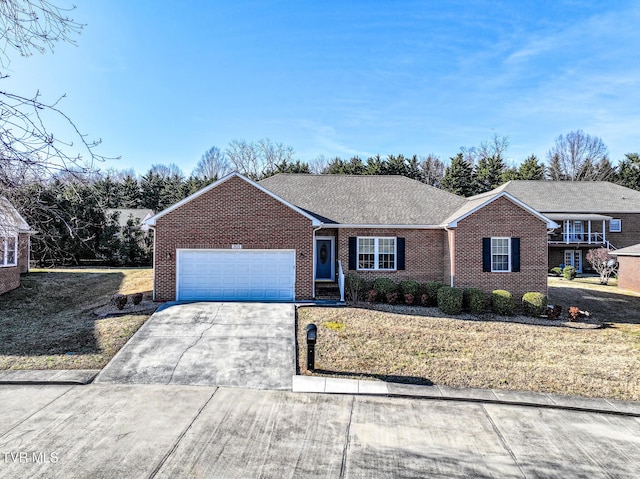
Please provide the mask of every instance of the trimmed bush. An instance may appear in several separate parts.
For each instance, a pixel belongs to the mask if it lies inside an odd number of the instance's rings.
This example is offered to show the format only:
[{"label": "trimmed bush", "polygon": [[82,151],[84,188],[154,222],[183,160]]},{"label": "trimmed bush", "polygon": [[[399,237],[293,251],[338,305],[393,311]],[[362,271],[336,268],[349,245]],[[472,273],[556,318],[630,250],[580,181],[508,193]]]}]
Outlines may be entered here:
[{"label": "trimmed bush", "polygon": [[127,296],[122,294],[117,294],[112,297],[112,301],[115,306],[120,310],[124,309],[125,306],[127,302]]},{"label": "trimmed bush", "polygon": [[555,267],[550,269],[550,273],[551,275],[559,277],[562,276],[562,268],[558,267]]},{"label": "trimmed bush", "polygon": [[473,314],[480,314],[484,312],[486,307],[486,297],[485,293],[481,290],[476,288],[467,288],[463,290],[463,309]]},{"label": "trimmed bush", "polygon": [[376,290],[372,289],[370,289],[367,293],[367,301],[370,303],[375,303],[378,297],[378,293]]},{"label": "trimmed bush", "polygon": [[373,283],[372,289],[376,290],[378,294],[378,297],[383,299],[386,298],[387,294],[396,292],[398,288],[397,284],[393,280],[386,278],[377,278]]},{"label": "trimmed bush", "polygon": [[578,319],[580,315],[580,310],[578,307],[572,306],[573,307],[569,307],[568,312],[569,316],[569,320],[573,322],[578,320]]},{"label": "trimmed bush", "polygon": [[365,282],[363,278],[358,275],[354,273],[348,273],[345,277],[345,287],[346,299],[357,303],[360,299],[365,289]]},{"label": "trimmed bush", "polygon": [[436,306],[438,303],[438,298],[437,294],[439,289],[445,286],[443,282],[437,281],[431,281],[433,282],[428,282],[424,285],[424,289],[427,301],[422,304],[428,306]]},{"label": "trimmed bush", "polygon": [[398,292],[391,292],[386,294],[386,299],[388,304],[397,304],[399,296]]},{"label": "trimmed bush", "polygon": [[574,280],[576,278],[577,274],[575,267],[571,266],[566,266],[563,270],[563,275],[564,279],[569,280]]},{"label": "trimmed bush", "polygon": [[547,312],[548,306],[548,300],[547,296],[541,293],[537,292],[528,292],[523,295],[522,300],[522,304],[524,312],[527,316],[538,317],[546,313]]},{"label": "trimmed bush", "polygon": [[404,298],[405,304],[409,305],[413,305],[415,302],[415,297],[413,294],[409,293],[408,293],[404,295]]},{"label": "trimmed bush", "polygon": [[497,314],[507,316],[509,316],[513,314],[515,307],[515,302],[511,293],[505,290],[494,290],[492,293],[491,303],[493,311]]},{"label": "trimmed bush", "polygon": [[138,293],[134,293],[131,297],[132,303],[135,305],[139,305],[142,301],[143,297],[143,293],[139,292]]},{"label": "trimmed bush", "polygon": [[420,293],[420,285],[418,282],[411,280],[404,280],[400,282],[400,290],[403,295],[411,294],[416,298]]},{"label": "trimmed bush", "polygon": [[554,305],[553,307],[548,306],[547,317],[548,320],[558,320],[561,314],[562,310],[562,306],[558,305]]},{"label": "trimmed bush", "polygon": [[458,314],[462,311],[463,299],[463,291],[459,288],[444,286],[437,290],[437,304],[439,309],[444,313],[453,315]]}]

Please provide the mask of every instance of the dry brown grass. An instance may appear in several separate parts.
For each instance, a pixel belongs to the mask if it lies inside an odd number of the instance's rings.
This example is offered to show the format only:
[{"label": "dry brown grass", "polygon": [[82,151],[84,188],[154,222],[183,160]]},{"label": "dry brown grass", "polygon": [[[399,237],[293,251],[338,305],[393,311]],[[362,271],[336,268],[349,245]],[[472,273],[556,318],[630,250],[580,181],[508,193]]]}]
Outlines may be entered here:
[{"label": "dry brown grass", "polygon": [[[609,306],[606,327],[599,329],[581,329],[556,325],[523,324],[499,318],[445,317],[435,308],[423,309],[424,316],[394,313],[355,308],[301,308],[298,313],[299,354],[301,371],[305,374],[306,343],[303,330],[312,321],[318,326],[318,343],[316,349],[316,374],[359,378],[366,377],[403,382],[468,387],[511,389],[621,399],[640,400],[640,325],[627,320],[638,315],[638,308],[633,313],[612,311]],[[564,294],[574,289],[574,301],[593,294],[590,288],[586,293],[575,282]],[[619,297],[608,304],[624,308],[627,300]],[[613,322],[614,318],[627,318],[626,322]]]},{"label": "dry brown grass", "polygon": [[81,268],[76,269],[36,270],[22,277],[21,287],[0,297],[0,369],[98,369],[103,367],[148,318],[150,313],[136,314],[100,319],[93,314],[93,310],[108,303],[115,293],[129,294],[142,291],[149,298],[152,282],[152,269],[99,269]]}]

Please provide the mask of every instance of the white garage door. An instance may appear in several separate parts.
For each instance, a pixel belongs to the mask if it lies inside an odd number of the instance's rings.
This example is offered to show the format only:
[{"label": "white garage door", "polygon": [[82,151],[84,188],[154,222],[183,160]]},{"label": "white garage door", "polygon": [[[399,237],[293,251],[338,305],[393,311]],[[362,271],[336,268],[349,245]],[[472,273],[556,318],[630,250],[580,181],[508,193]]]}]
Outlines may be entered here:
[{"label": "white garage door", "polygon": [[274,300],[293,300],[295,295],[295,250],[177,250],[177,300],[236,300],[251,301]]}]

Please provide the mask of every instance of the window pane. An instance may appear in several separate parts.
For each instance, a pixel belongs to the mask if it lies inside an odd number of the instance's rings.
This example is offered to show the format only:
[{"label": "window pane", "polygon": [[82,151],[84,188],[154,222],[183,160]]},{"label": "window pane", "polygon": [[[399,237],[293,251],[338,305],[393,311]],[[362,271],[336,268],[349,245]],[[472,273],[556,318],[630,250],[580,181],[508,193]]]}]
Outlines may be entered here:
[{"label": "window pane", "polygon": [[379,253],[394,253],[395,251],[395,238],[380,238],[379,241]]},{"label": "window pane", "polygon": [[6,264],[9,265],[15,265],[16,263],[16,239],[15,237],[11,237],[7,239],[7,260]]},{"label": "window pane", "polygon": [[6,238],[2,237],[0,237],[0,266],[6,265],[5,264],[5,244]]},{"label": "window pane", "polygon": [[358,241],[358,249],[359,253],[369,253],[373,254],[375,250],[375,239],[373,238],[359,238]]},{"label": "window pane", "polygon": [[379,269],[395,269],[395,255],[393,254],[380,254],[379,257]]},{"label": "window pane", "polygon": [[509,271],[509,238],[492,238],[491,242],[492,260],[492,271]]},{"label": "window pane", "polygon": [[374,258],[375,254],[361,254],[359,255],[358,264],[358,268],[361,269],[374,269],[374,263],[375,265]]}]

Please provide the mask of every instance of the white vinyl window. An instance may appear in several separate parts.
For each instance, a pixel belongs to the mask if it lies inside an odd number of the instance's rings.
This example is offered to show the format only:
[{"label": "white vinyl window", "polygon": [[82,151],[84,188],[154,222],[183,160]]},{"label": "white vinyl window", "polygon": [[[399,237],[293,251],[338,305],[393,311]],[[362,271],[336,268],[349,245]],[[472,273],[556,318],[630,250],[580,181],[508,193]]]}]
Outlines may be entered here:
[{"label": "white vinyl window", "polygon": [[7,266],[17,266],[17,237],[0,237],[0,267]]},{"label": "white vinyl window", "polygon": [[358,237],[357,242],[357,246],[358,270],[396,270],[396,259],[397,255],[396,246],[396,237]]},{"label": "white vinyl window", "polygon": [[621,219],[611,219],[610,222],[609,228],[610,232],[621,232]]},{"label": "white vinyl window", "polygon": [[505,237],[500,237],[496,238],[491,238],[491,272],[511,272],[511,251],[510,246],[511,242],[511,238]]}]

